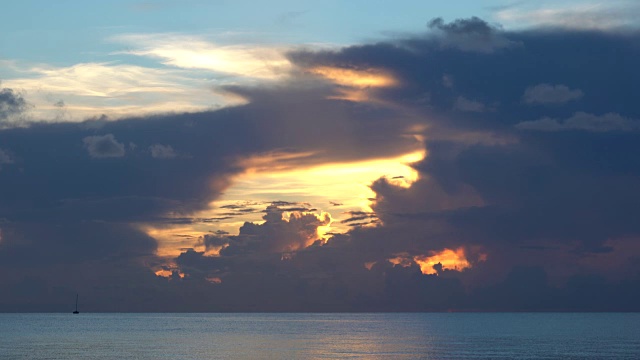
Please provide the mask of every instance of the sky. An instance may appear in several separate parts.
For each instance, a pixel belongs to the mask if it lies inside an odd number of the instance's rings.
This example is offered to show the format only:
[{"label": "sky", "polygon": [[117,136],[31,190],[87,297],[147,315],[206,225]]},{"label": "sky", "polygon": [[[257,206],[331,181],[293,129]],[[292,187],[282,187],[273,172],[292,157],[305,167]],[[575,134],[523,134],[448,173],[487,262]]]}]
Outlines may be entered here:
[{"label": "sky", "polygon": [[640,51],[639,4],[634,1],[282,1],[119,1],[100,2],[31,0],[4,4],[0,33],[0,311],[72,311],[79,293],[83,312],[332,311],[639,311],[640,304],[640,106],[637,101]]}]

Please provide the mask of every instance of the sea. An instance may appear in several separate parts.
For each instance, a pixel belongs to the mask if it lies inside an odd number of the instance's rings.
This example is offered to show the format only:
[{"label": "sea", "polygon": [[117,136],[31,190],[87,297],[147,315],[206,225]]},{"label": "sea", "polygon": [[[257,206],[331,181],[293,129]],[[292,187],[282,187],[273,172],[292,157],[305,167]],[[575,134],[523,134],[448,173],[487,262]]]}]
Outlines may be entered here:
[{"label": "sea", "polygon": [[640,313],[359,313],[239,313],[137,314],[133,313],[29,314],[6,314],[0,314],[0,359],[260,359],[640,359]]}]

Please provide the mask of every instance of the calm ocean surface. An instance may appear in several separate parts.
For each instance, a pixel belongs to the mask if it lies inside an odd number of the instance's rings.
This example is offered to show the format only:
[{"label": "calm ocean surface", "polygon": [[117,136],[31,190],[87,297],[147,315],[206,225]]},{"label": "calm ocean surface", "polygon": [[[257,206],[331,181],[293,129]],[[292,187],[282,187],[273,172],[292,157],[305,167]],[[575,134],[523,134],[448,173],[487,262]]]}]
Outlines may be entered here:
[{"label": "calm ocean surface", "polygon": [[343,359],[348,358],[379,359],[640,359],[640,314],[610,313],[456,313],[390,314],[86,314],[77,315],[67,314],[0,314],[0,359]]}]

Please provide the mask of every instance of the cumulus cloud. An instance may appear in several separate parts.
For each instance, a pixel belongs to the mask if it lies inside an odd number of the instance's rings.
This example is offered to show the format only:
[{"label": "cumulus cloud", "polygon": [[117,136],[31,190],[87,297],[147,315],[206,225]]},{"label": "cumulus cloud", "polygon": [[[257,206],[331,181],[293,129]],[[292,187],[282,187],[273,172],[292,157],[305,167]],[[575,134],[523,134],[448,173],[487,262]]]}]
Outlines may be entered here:
[{"label": "cumulus cloud", "polygon": [[579,99],[585,94],[579,89],[571,89],[565,85],[560,85],[540,84],[535,86],[529,87],[524,91],[523,100],[526,103],[533,104],[537,103],[542,104],[560,104]]},{"label": "cumulus cloud", "polygon": [[288,211],[276,205],[271,205],[266,208],[264,218],[264,224],[245,223],[239,230],[239,235],[230,237],[229,246],[221,252],[225,255],[260,251],[275,252],[285,252],[294,251],[305,248],[320,238],[317,231],[319,226],[328,225],[331,221],[331,216],[327,213],[318,214],[298,211]]},{"label": "cumulus cloud", "polygon": [[517,43],[505,37],[500,29],[477,17],[473,17],[468,19],[457,19],[447,24],[442,18],[437,18],[430,20],[427,26],[438,34],[442,35],[441,46],[451,47],[466,51],[482,52],[487,53],[500,49],[517,45]]},{"label": "cumulus cloud", "polygon": [[578,112],[566,119],[562,120],[545,117],[538,120],[530,121],[526,121],[516,124],[516,128],[521,130],[542,131],[550,132],[574,130],[593,132],[603,132],[622,131],[624,132],[640,130],[640,121],[624,117],[617,113],[607,113],[602,115],[598,115],[582,112]]},{"label": "cumulus cloud", "polygon": [[153,158],[164,159],[171,159],[177,157],[177,155],[173,148],[169,145],[154,144],[149,147],[149,149]]},{"label": "cumulus cloud", "polygon": [[113,134],[105,134],[107,135],[87,136],[83,140],[84,145],[91,157],[96,158],[124,157],[125,153],[125,148],[124,144],[118,142],[115,138]]}]

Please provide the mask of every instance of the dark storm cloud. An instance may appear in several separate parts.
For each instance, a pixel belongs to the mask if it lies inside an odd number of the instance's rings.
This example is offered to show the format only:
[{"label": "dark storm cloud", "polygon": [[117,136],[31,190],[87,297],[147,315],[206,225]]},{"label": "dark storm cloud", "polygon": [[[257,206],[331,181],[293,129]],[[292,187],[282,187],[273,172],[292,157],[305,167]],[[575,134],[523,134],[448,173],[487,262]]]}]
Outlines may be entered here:
[{"label": "dark storm cloud", "polygon": [[[347,102],[325,99],[331,92],[326,89],[307,86],[306,90],[278,89],[237,89],[253,101],[248,105],[211,112],[108,121],[100,119],[79,123],[33,124],[29,127],[9,129],[0,132],[0,141],[4,162],[12,165],[3,169],[0,216],[10,219],[56,219],[70,217],[74,219],[140,221],[169,213],[186,214],[204,208],[228,185],[228,177],[244,169],[241,159],[262,155],[268,167],[272,155],[303,153],[303,157],[275,161],[293,167],[332,161],[351,160],[400,154],[416,148],[417,141],[406,137],[402,123],[409,124],[407,120],[388,110],[362,112],[361,106]],[[386,122],[394,116],[400,117],[392,126]]]},{"label": "dark storm cloud", "polygon": [[[607,285],[624,294],[623,282],[637,280],[638,267],[632,260],[640,251],[640,245],[635,241],[630,254],[610,242],[627,236],[640,240],[640,230],[634,215],[640,212],[640,195],[637,182],[640,164],[632,154],[640,152],[637,123],[640,107],[634,99],[634,79],[640,79],[640,71],[632,60],[640,55],[637,43],[640,34],[633,32],[592,32],[549,30],[518,32],[502,31],[475,18],[446,24],[439,19],[431,23],[440,34],[345,48],[339,51],[292,53],[290,59],[304,67],[325,66],[384,69],[400,78],[403,86],[384,91],[384,97],[423,114],[426,126],[427,159],[415,165],[422,177],[408,189],[394,187],[383,178],[372,185],[378,196],[372,207],[384,225],[374,229],[359,229],[348,234],[353,241],[361,237],[368,242],[361,250],[369,255],[368,261],[390,258],[392,253],[412,250],[416,254],[446,248],[481,246],[491,259],[460,275],[462,279],[475,272],[480,282],[499,281],[516,265],[537,267],[552,280],[539,281],[547,289],[539,308],[569,308],[575,299],[568,289],[550,285],[559,278],[604,272],[613,264],[606,260],[598,266],[577,270],[578,264],[606,251],[622,254],[626,274]],[[535,254],[518,250],[521,246],[560,247],[558,258],[549,260],[549,250]],[[466,38],[491,39],[478,48],[470,48],[461,40]],[[504,292],[518,292],[516,281],[510,280],[501,285]],[[535,308],[534,302],[526,304],[522,295],[510,307]],[[609,309],[624,305],[600,302],[599,306]],[[586,282],[593,292],[599,291],[595,282]],[[638,294],[628,291],[623,297],[637,299]]]},{"label": "dark storm cloud", "polygon": [[[289,295],[276,299],[291,304],[291,308],[323,308],[307,297],[320,287],[326,290],[317,295],[329,309],[442,310],[450,309],[493,310],[630,310],[638,299],[640,232],[635,214],[640,213],[640,194],[637,181],[640,165],[634,154],[640,152],[640,138],[634,127],[640,108],[634,98],[634,81],[640,74],[632,59],[639,57],[638,34],[565,31],[506,32],[475,18],[447,24],[439,20],[431,22],[436,34],[320,52],[295,52],[289,58],[303,68],[330,66],[351,69],[383,69],[398,78],[402,86],[378,91],[378,96],[420,116],[411,119],[428,126],[425,132],[427,158],[414,166],[421,176],[410,188],[400,188],[381,178],[371,186],[377,195],[372,207],[381,224],[376,227],[356,227],[344,235],[335,235],[325,244],[320,243],[279,257],[258,253],[222,252],[218,259],[192,253],[180,260],[191,269],[207,269],[220,273],[224,290],[233,293],[259,289],[260,299],[276,300],[269,290],[256,286],[255,281]],[[462,246],[473,268],[458,273],[436,264],[438,275],[423,275],[417,264],[393,265],[387,260],[402,253],[408,259]],[[634,239],[627,249],[615,241],[624,238]],[[365,214],[354,214],[354,223],[365,220]],[[599,295],[608,292],[615,294],[616,300]],[[614,266],[622,270],[614,276],[609,272]]]},{"label": "dark storm cloud", "polygon": [[[331,161],[353,160],[398,155],[416,148],[417,140],[406,137],[404,126],[386,124],[390,117],[407,126],[409,122],[396,112],[327,99],[332,93],[331,87],[305,80],[303,88],[298,89],[296,84],[285,84],[278,88],[235,88],[237,92],[251,99],[251,104],[212,112],[169,115],[113,121],[98,118],[79,123],[34,123],[27,127],[11,128],[0,131],[0,186],[0,256],[2,273],[12,273],[0,281],[0,287],[28,286],[19,279],[30,276],[49,290],[64,283],[66,295],[74,284],[61,280],[63,269],[52,271],[51,267],[67,267],[81,273],[87,267],[87,278],[77,280],[76,287],[87,289],[93,284],[104,290],[120,281],[135,283],[143,281],[164,288],[149,268],[163,261],[155,256],[156,243],[140,230],[140,224],[153,224],[157,226],[215,223],[232,217],[193,218],[192,213],[206,208],[229,184],[232,176],[246,169],[245,160],[257,155],[262,159],[259,166],[269,167],[271,161],[280,162],[274,166],[298,167]],[[304,246],[311,240],[313,224],[329,221],[309,214],[285,221],[272,220],[263,226],[246,225],[251,235],[229,247],[229,252],[241,248],[240,242],[249,243],[251,236],[273,244],[257,246],[261,249]],[[292,210],[314,210],[305,204],[289,202],[276,204]],[[105,284],[97,284],[91,279],[100,269],[112,275],[101,276]],[[107,299],[123,293],[115,293],[95,305],[104,309],[111,307]],[[151,246],[134,247],[138,239],[150,240]],[[124,263],[115,271],[111,264],[114,257]],[[234,213],[259,211],[247,205]],[[269,234],[291,234],[285,238],[271,238]],[[278,161],[277,154],[291,154],[290,158]],[[28,266],[28,271],[16,269],[18,263]],[[120,278],[127,272],[132,274],[130,278]],[[15,304],[10,297],[3,304]],[[119,246],[120,241],[133,247]],[[307,235],[298,235],[298,229]]]},{"label": "dark storm cloud", "polygon": [[105,260],[116,257],[137,258],[151,255],[156,248],[156,241],[127,224],[113,224],[97,222],[64,222],[66,223],[48,224],[14,223],[2,225],[4,240],[8,240],[3,246],[0,252],[2,266],[9,266],[13,268],[34,267],[45,265],[78,263],[86,261]]},{"label": "dark storm cloud", "polygon": [[[291,80],[272,87],[227,87],[250,102],[246,105],[207,113],[160,116],[111,122],[95,120],[81,124],[43,124],[0,132],[0,148],[7,159],[0,173],[0,257],[9,264],[33,256],[33,264],[59,264],[76,247],[93,275],[116,259],[128,263],[101,277],[114,287],[110,300],[128,293],[112,283],[125,268],[131,273],[127,280],[145,285],[131,297],[156,309],[204,311],[263,311],[590,310],[638,310],[640,299],[640,186],[640,134],[636,82],[640,79],[638,33],[553,30],[508,31],[474,18],[449,22],[435,19],[426,34],[327,51],[297,51],[288,55],[299,70]],[[317,228],[328,224],[329,217],[312,211],[316,205],[282,201],[267,205],[262,223],[245,223],[236,235],[216,232],[193,244],[220,253],[216,257],[189,248],[176,258],[171,279],[157,279],[138,263],[160,264],[153,255],[154,244],[134,226],[139,223],[194,223],[193,212],[203,209],[222,192],[251,156],[261,155],[261,167],[295,168],[321,163],[385,157],[416,150],[416,137],[425,139],[427,158],[413,165],[420,178],[409,187],[397,187],[386,177],[373,182],[372,212],[351,213],[346,225],[377,221],[376,226],[354,226],[345,234],[333,234],[326,242],[318,239]],[[304,71],[318,66],[386,71],[399,81],[396,87],[369,89],[378,101],[374,104],[332,99],[339,90],[324,81],[318,83]],[[11,275],[5,286],[21,290],[19,299],[29,298],[25,281],[50,294],[55,281],[25,263],[29,279],[1,264]],[[446,268],[442,262],[428,265],[436,274],[424,275],[416,260],[436,255],[444,249],[463,249],[471,268],[461,271]],[[119,157],[91,157],[85,137],[106,143],[97,152],[123,155]],[[258,204],[233,204],[222,207],[233,214],[257,210]],[[91,230],[104,231],[104,236],[90,237]],[[153,304],[144,292],[162,299]]]}]

